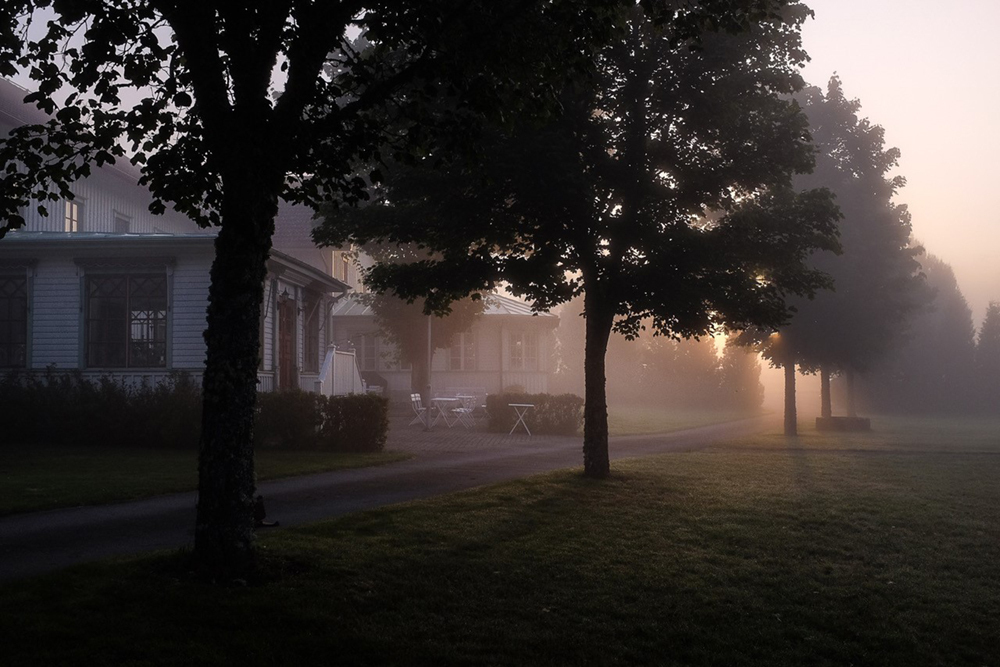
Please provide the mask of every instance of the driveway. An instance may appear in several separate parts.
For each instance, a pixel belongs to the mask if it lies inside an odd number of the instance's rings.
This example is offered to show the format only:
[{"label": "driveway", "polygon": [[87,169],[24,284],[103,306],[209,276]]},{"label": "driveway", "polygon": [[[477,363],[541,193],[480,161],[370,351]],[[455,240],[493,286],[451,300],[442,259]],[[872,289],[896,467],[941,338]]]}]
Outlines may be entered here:
[{"label": "driveway", "polygon": [[[440,428],[429,432],[395,419],[387,449],[413,453],[412,459],[383,466],[331,472],[260,483],[259,491],[265,498],[269,519],[280,521],[283,528],[400,502],[414,500],[560,469],[582,466],[582,438],[491,434]],[[122,504],[65,509],[0,518],[0,581],[17,579],[107,557],[192,545],[197,495],[191,491]],[[610,449],[612,460],[702,448],[720,440],[774,428],[774,417],[761,417],[665,434],[611,438]]]}]

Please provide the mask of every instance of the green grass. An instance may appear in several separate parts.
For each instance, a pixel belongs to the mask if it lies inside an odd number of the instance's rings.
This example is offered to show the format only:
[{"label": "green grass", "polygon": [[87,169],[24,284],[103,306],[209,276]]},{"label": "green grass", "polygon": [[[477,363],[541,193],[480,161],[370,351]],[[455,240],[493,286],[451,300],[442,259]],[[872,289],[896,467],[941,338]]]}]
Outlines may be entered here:
[{"label": "green grass", "polygon": [[609,435],[616,436],[639,435],[670,432],[756,416],[759,412],[728,410],[717,410],[685,408],[658,408],[638,406],[608,406]]},{"label": "green grass", "polygon": [[[189,451],[26,445],[0,447],[0,515],[65,507],[120,502],[167,493],[194,490],[197,486],[197,453]],[[256,467],[259,481],[340,469],[383,464],[407,458],[403,453],[362,454],[335,454],[312,451],[264,451],[256,453]]]},{"label": "green grass", "polygon": [[729,446],[743,446],[757,448],[782,449],[799,448],[815,450],[823,449],[928,452],[1000,452],[1000,417],[947,417],[935,416],[913,417],[891,416],[871,416],[872,432],[829,434],[817,432],[811,422],[799,420],[799,437],[787,439],[778,432],[741,443],[729,443]]},{"label": "green grass", "polygon": [[566,471],[267,535],[262,541],[264,580],[248,587],[199,585],[185,573],[183,555],[164,555],[88,566],[0,588],[0,627],[7,629],[3,656],[6,664],[255,665],[286,664],[377,664],[996,665],[1000,606],[1000,445],[985,446],[998,432],[985,422],[957,435],[942,428],[940,440],[898,449],[856,446],[855,436],[809,435],[811,447],[777,447],[770,435],[703,451],[616,462],[612,478],[598,483]]}]

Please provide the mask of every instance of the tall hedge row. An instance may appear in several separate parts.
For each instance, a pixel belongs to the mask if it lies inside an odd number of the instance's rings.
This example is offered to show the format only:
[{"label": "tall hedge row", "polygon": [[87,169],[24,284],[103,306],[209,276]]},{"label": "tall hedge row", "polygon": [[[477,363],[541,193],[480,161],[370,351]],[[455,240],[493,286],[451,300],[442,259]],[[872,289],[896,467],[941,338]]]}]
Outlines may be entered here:
[{"label": "tall hedge row", "polygon": [[[172,374],[166,381],[155,385],[127,386],[109,376],[92,383],[78,372],[58,373],[51,369],[41,375],[10,373],[0,379],[0,444],[25,444],[36,443],[191,449],[197,448],[201,421],[201,389],[191,376],[183,373]],[[255,448],[316,449],[343,452],[376,452],[383,450],[388,432],[387,400],[379,396],[361,395],[327,397],[298,391],[259,394],[255,430]]]},{"label": "tall hedge row", "polygon": [[525,415],[525,421],[532,434],[577,435],[582,425],[584,399],[574,394],[553,395],[549,394],[506,393],[487,396],[487,410],[490,416],[488,429],[493,432],[509,432],[516,422],[516,411],[508,405],[512,403],[533,404],[533,408],[528,409]]}]

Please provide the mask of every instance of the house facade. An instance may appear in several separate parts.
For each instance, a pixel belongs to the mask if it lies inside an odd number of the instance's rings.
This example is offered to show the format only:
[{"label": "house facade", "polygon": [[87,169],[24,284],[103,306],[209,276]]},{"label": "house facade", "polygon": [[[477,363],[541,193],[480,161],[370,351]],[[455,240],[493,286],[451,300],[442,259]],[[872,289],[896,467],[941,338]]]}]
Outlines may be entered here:
[{"label": "house facade", "polygon": [[[449,347],[434,351],[431,366],[431,390],[433,395],[447,395],[456,390],[496,393],[511,389],[541,394],[547,392],[549,376],[554,370],[554,331],[559,318],[551,313],[533,313],[527,304],[509,297],[494,294],[486,297],[484,311],[468,331],[455,335]],[[356,351],[359,368],[371,385],[382,385],[392,396],[404,396],[411,392],[410,366],[400,361],[396,348],[379,332],[372,309],[354,296],[348,295],[334,306],[332,314],[334,341],[339,346],[348,346]]]},{"label": "house facade", "polygon": [[[154,216],[149,211],[150,193],[138,184],[139,173],[131,164],[95,168],[91,176],[74,184],[72,197],[47,205],[47,216],[33,206],[21,212],[26,225],[0,239],[0,372],[78,371],[92,380],[106,375],[126,383],[157,382],[178,371],[199,377],[204,370],[206,317],[210,269],[214,256],[214,231],[200,229],[185,217],[172,212]],[[259,386],[264,391],[294,387],[330,394],[364,390],[351,351],[333,351],[330,312],[334,302],[348,292],[349,286],[329,273],[278,249],[271,253],[260,325],[261,343]],[[20,103],[27,91],[0,79],[0,133],[22,124],[47,120],[37,109]]]}]

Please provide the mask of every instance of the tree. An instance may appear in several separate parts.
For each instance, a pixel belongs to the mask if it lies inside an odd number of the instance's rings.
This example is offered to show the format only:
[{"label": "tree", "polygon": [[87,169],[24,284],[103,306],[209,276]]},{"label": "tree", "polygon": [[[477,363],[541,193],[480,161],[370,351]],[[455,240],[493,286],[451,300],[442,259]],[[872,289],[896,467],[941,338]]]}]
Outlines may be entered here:
[{"label": "tree", "polygon": [[985,410],[996,412],[1000,403],[1000,302],[991,301],[987,309],[985,317],[978,334],[975,361],[976,365],[977,387],[979,395],[979,401]]},{"label": "tree", "polygon": [[972,313],[960,289],[951,267],[932,254],[920,258],[930,296],[914,314],[906,338],[868,372],[864,382],[865,401],[871,408],[902,412],[968,412],[975,403],[973,385],[976,345]]},{"label": "tree", "polygon": [[[484,165],[454,163],[439,171],[396,169],[375,196],[375,203],[351,219],[330,220],[321,238],[330,243],[380,241],[421,242],[439,252],[442,260],[404,266],[376,265],[370,275],[375,286],[443,302],[502,280],[541,308],[549,308],[583,293],[586,323],[584,468],[587,475],[601,478],[609,473],[605,357],[612,329],[633,337],[646,325],[672,338],[707,335],[721,324],[777,326],[787,320],[786,294],[807,294],[827,284],[821,274],[804,266],[805,254],[815,247],[834,247],[834,209],[826,192],[791,193],[790,174],[811,167],[811,150],[803,116],[788,96],[802,84],[796,68],[804,59],[797,30],[810,11],[796,2],[747,2],[749,12],[732,13],[731,3],[688,3],[659,15],[631,8],[620,39],[594,54],[595,78],[561,90],[562,112],[545,125],[522,124],[510,131],[496,130]],[[420,216],[421,228],[398,224],[408,216]],[[418,184],[434,178],[433,199]]]},{"label": "tree", "polygon": [[[25,100],[54,115],[48,123],[20,127],[0,143],[0,233],[24,224],[19,209],[71,195],[72,182],[97,166],[125,159],[127,146],[154,198],[154,212],[171,205],[200,224],[218,226],[207,319],[203,417],[199,459],[199,495],[194,556],[202,568],[216,576],[243,577],[252,568],[254,479],[252,443],[260,306],[278,199],[315,206],[328,199],[351,202],[363,196],[364,181],[355,172],[355,164],[377,162],[387,117],[412,119],[408,133],[393,136],[388,150],[402,156],[422,139],[421,109],[438,96],[448,96],[456,113],[432,121],[456,146],[483,117],[547,108],[551,79],[586,66],[579,56],[608,29],[606,7],[615,2],[521,2],[514,4],[458,0],[407,2],[327,2],[308,0],[263,0],[235,3],[212,0],[95,0],[88,2],[10,0],[0,16],[0,75],[11,76],[22,69],[38,86]],[[374,47],[360,52],[344,36],[356,25]],[[427,85],[427,73],[435,73],[435,86]],[[544,34],[548,49],[536,49]]]},{"label": "tree", "polygon": [[[390,292],[360,294],[355,297],[371,307],[375,315],[375,322],[383,336],[397,347],[400,362],[412,364],[411,387],[413,392],[425,393],[427,387],[430,383],[430,371],[428,355],[428,329],[430,329],[430,347],[432,351],[449,347],[455,335],[468,331],[478,317],[483,313],[485,301],[481,294],[476,294],[472,297],[452,302],[446,314],[430,315],[423,304],[405,300]],[[416,261],[423,253],[413,246],[393,245],[385,246],[369,245],[361,250],[373,261],[383,263],[404,263]],[[424,400],[429,406],[431,396],[425,396]]]},{"label": "tree", "polygon": [[[796,314],[781,330],[780,338],[764,339],[762,344],[780,343],[780,354],[767,356],[786,368],[786,388],[794,390],[794,367],[798,363],[804,371],[821,373],[822,416],[831,416],[830,375],[834,372],[844,372],[848,382],[849,415],[854,417],[853,374],[865,372],[900,341],[909,314],[919,305],[924,293],[917,258],[922,249],[912,244],[910,218],[905,206],[892,201],[905,179],[888,174],[898,163],[899,149],[885,147],[883,128],[858,115],[861,102],[845,98],[839,77],[833,76],[825,94],[813,86],[799,94],[817,150],[815,171],[796,180],[796,187],[826,187],[834,193],[843,218],[838,223],[842,253],[817,252],[810,260],[812,265],[832,277],[835,289],[817,294],[813,299],[793,299]],[[786,406],[794,407],[794,396],[786,397]]]}]

